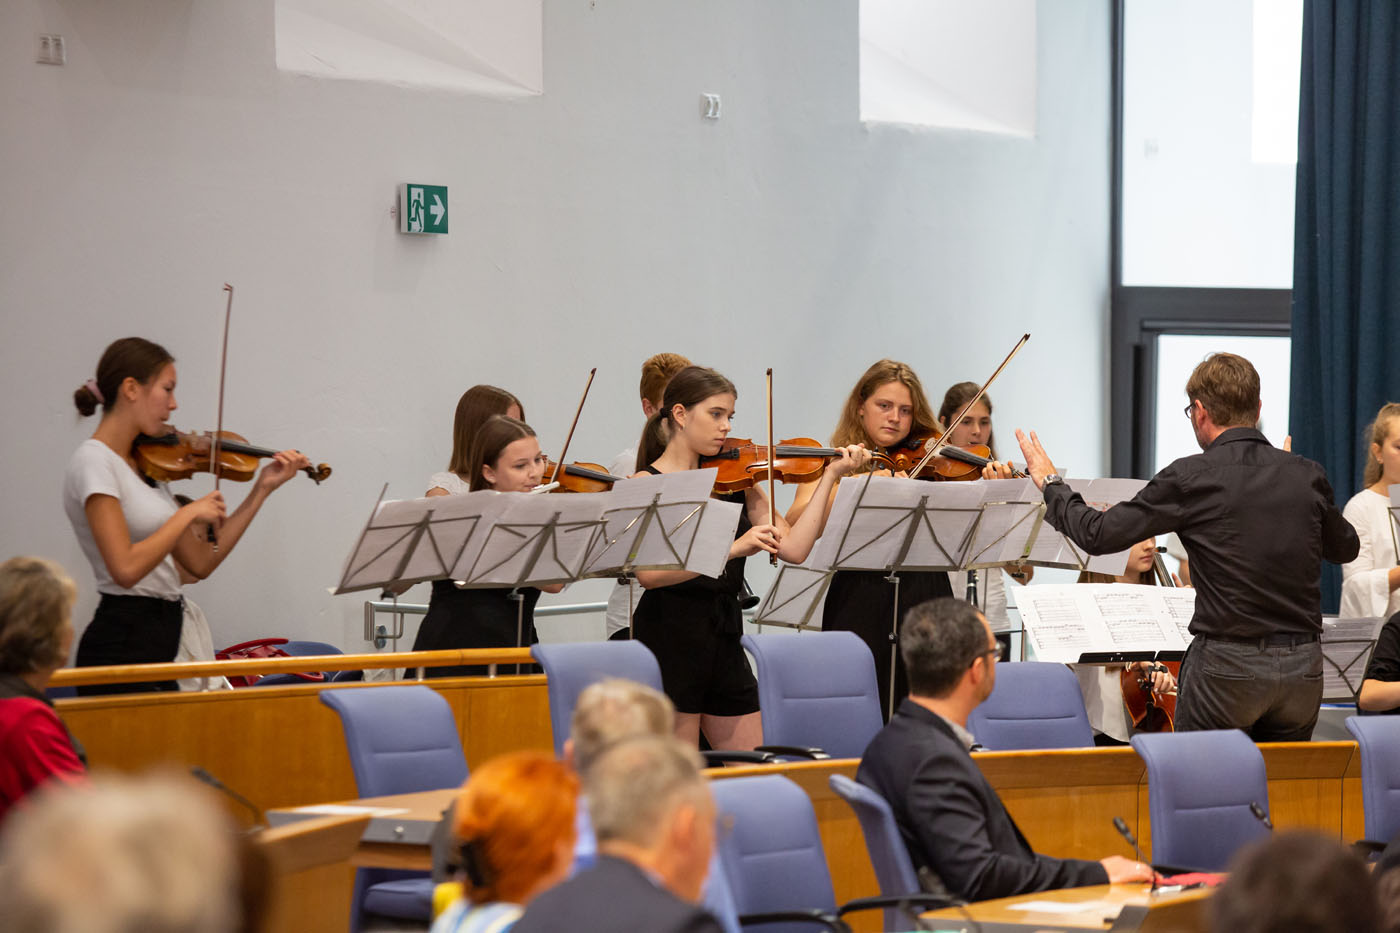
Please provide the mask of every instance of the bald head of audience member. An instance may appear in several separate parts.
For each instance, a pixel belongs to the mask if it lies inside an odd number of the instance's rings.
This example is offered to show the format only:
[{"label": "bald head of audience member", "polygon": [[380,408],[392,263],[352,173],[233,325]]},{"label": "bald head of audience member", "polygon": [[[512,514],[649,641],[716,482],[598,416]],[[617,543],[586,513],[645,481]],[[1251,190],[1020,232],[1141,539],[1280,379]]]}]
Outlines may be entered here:
[{"label": "bald head of audience member", "polygon": [[580,774],[585,773],[603,750],[621,740],[641,736],[671,736],[674,732],[675,711],[673,704],[663,693],[642,684],[622,679],[608,679],[590,685],[578,697],[571,720],[570,736],[564,747],[564,760]]},{"label": "bald head of audience member", "polygon": [[231,820],[206,791],[184,779],[165,777],[136,778],[108,775],[82,787],[53,786],[33,796],[31,804],[11,814],[0,837],[0,928],[10,933],[229,933],[257,929],[258,904],[246,904],[242,881],[248,868]]},{"label": "bald head of audience member", "polygon": [[660,880],[666,889],[686,901],[699,902],[715,843],[716,810],[696,751],[668,736],[642,736],[619,741],[604,749],[583,774],[600,853],[628,860]]},{"label": "bald head of audience member", "polygon": [[1210,901],[1211,929],[1220,933],[1373,933],[1378,929],[1379,908],[1371,877],[1365,866],[1334,838],[1310,831],[1281,832],[1242,850],[1231,863],[1227,879]]}]

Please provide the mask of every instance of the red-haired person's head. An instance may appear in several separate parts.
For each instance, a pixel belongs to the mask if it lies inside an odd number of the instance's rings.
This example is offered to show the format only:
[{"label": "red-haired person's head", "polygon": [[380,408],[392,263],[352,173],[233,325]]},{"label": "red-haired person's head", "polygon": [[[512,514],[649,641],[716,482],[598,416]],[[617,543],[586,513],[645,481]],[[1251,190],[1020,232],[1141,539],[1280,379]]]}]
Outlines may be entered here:
[{"label": "red-haired person's head", "polygon": [[474,771],[456,800],[452,831],[461,848],[464,895],[473,904],[504,902],[522,905],[566,877],[572,862],[576,833],[575,822],[579,781],[569,768],[548,754],[524,750],[495,757]]}]

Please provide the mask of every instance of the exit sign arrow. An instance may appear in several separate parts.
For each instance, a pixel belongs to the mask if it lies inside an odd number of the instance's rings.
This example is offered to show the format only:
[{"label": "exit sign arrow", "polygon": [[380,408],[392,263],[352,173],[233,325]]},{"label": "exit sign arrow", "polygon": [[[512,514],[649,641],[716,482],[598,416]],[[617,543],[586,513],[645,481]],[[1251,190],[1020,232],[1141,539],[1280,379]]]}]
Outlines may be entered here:
[{"label": "exit sign arrow", "polygon": [[446,186],[405,183],[400,185],[400,197],[399,212],[401,232],[413,234],[446,234],[448,230],[448,190]]}]

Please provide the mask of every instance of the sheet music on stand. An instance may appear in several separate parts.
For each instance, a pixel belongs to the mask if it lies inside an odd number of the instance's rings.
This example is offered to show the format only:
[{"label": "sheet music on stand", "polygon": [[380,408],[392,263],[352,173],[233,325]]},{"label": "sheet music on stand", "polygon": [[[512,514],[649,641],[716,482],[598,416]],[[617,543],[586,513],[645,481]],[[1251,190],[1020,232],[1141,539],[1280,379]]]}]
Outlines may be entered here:
[{"label": "sheet music on stand", "polygon": [[812,566],[810,562],[799,565],[781,563],[778,572],[761,601],[754,618],[756,625],[774,625],[802,630],[821,630],[820,620],[812,621],[830,584],[832,571]]},{"label": "sheet music on stand", "polygon": [[723,572],[742,511],[742,505],[712,499],[711,494],[717,473],[715,467],[674,473],[634,477],[617,483],[609,494],[601,514],[602,530],[582,569],[582,577],[615,577],[638,570],[657,569],[688,570],[716,578]]},{"label": "sheet music on stand", "polygon": [[[1121,575],[1126,568],[1131,548],[1107,554],[1091,555],[1047,523],[1036,537],[1036,542],[1026,562],[1038,565],[1101,573],[1113,576]],[[1092,480],[1068,479],[1065,483],[1073,490],[1081,494],[1087,504],[1102,511],[1120,502],[1130,500],[1146,485],[1146,481],[1135,479],[1101,478]]]},{"label": "sheet music on stand", "polygon": [[331,591],[335,595],[369,589],[383,589],[392,584],[418,582],[452,577],[477,529],[491,525],[506,508],[507,502],[494,492],[385,501],[386,484],[343,567],[338,585]]},{"label": "sheet music on stand", "polygon": [[1380,631],[1386,622],[1385,618],[1338,619],[1324,617],[1321,639],[1323,658],[1323,702],[1355,702],[1358,695]]},{"label": "sheet music on stand", "polygon": [[481,525],[482,533],[473,536],[450,574],[459,588],[512,588],[568,583],[580,578],[583,566],[604,527],[602,516],[610,494],[606,493],[550,495],[522,493],[491,493],[506,500],[504,507],[492,522]]},{"label": "sheet music on stand", "polygon": [[1052,584],[1027,587],[1018,592],[1017,602],[1024,628],[1037,660],[1065,663],[1116,663],[1124,661],[1146,660],[1183,653],[1191,637],[1187,629],[1194,610],[1195,592],[1188,588],[1173,588],[1114,583],[1110,584]]}]

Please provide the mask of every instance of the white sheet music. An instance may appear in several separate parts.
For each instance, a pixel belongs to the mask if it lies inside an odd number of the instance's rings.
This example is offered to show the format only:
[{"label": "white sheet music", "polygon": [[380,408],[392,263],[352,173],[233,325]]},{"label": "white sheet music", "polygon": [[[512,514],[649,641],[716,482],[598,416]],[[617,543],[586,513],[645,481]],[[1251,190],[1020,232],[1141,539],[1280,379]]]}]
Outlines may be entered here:
[{"label": "white sheet music", "polygon": [[[453,569],[451,577],[475,587],[540,585],[570,582],[578,577],[595,538],[601,528],[603,511],[609,500],[609,493],[544,495],[524,493],[492,493],[500,504],[500,512],[474,536]],[[465,496],[438,498],[466,498],[478,494],[470,493]]]},{"label": "white sheet music", "polygon": [[345,564],[336,593],[382,587],[391,582],[415,582],[449,577],[478,530],[483,530],[496,520],[505,507],[500,494],[489,490],[467,494],[380,502]]},{"label": "white sheet music", "polygon": [[1027,586],[1016,594],[1021,618],[1038,660],[1076,663],[1085,652],[1185,651],[1188,638],[1178,620],[1194,601],[1194,590],[1116,584],[1067,584]]},{"label": "white sheet music", "polygon": [[980,482],[940,483],[886,476],[867,476],[841,482],[825,531],[806,566],[818,568],[885,570],[895,566],[912,570],[958,570],[969,543],[972,528],[980,510],[983,493]]},{"label": "white sheet music", "polygon": [[585,564],[585,576],[614,576],[625,569],[687,569],[716,578],[724,569],[743,506],[710,498],[718,470],[711,468],[667,474],[639,476],[615,484],[603,513],[603,532]]},{"label": "white sheet music", "polygon": [[1044,498],[1030,478],[976,481],[972,484],[981,488],[982,516],[969,547],[962,569],[998,566],[1022,560],[1030,554],[1032,536],[1040,540]]}]

